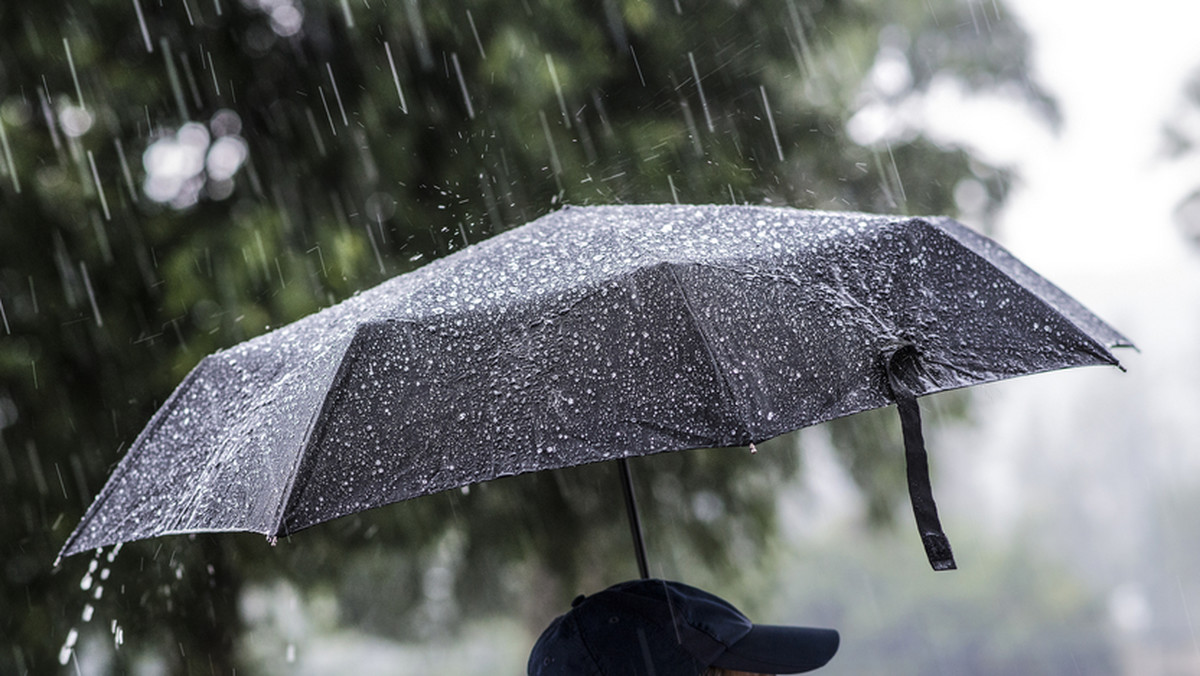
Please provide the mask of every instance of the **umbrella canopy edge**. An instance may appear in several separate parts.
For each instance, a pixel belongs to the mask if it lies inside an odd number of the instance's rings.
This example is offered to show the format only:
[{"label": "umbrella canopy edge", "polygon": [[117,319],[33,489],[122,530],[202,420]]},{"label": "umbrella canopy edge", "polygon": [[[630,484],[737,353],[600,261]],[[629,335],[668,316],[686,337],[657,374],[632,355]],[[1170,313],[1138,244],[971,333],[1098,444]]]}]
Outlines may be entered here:
[{"label": "umbrella canopy edge", "polygon": [[[1054,309],[1069,319],[1081,330],[1107,348],[1137,348],[1133,342],[1087,308],[1075,298],[1024,263],[998,242],[953,219],[945,217],[919,217],[912,220],[922,222],[946,234],[969,250],[1003,271]],[[1113,365],[1119,366],[1117,359],[1113,356]],[[1096,333],[1104,334],[1097,338]]]},{"label": "umbrella canopy edge", "polygon": [[115,491],[125,473],[134,465],[135,458],[147,439],[151,438],[175,409],[181,399],[183,394],[194,381],[207,362],[214,358],[209,354],[198,362],[157,411],[136,438],[111,475],[86,511],[80,522],[65,541],[55,560],[56,565],[64,557],[73,555],[94,547],[100,547],[118,542],[120,538],[98,538],[98,542],[83,547],[79,544],[93,519]]}]

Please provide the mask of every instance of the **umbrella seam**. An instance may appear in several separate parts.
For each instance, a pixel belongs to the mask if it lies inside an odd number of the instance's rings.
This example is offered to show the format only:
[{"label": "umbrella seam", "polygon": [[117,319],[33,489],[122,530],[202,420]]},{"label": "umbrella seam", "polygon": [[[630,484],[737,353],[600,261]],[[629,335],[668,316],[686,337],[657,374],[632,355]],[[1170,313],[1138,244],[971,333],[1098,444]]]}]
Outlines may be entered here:
[{"label": "umbrella seam", "polygon": [[699,337],[711,364],[714,372],[721,385],[721,390],[732,410],[735,411],[745,439],[751,440],[748,422],[727,375],[721,365],[714,350],[710,339],[699,321],[685,288],[677,273],[677,268],[681,265],[672,263],[663,263],[660,267],[665,267],[669,273],[670,279],[679,292],[693,328]]},{"label": "umbrella seam", "polygon": [[270,537],[290,534],[291,531],[284,533],[285,520],[299,486],[307,483],[307,476],[305,482],[300,480],[306,469],[306,460],[316,446],[316,440],[322,436],[325,426],[321,422],[327,420],[326,414],[332,407],[341,391],[335,386],[348,376],[350,367],[354,360],[351,356],[362,327],[352,334],[335,374],[326,388],[326,393],[309,422],[308,428],[303,437],[304,445],[294,461],[289,472],[288,483],[282,494],[282,499],[276,512]]}]

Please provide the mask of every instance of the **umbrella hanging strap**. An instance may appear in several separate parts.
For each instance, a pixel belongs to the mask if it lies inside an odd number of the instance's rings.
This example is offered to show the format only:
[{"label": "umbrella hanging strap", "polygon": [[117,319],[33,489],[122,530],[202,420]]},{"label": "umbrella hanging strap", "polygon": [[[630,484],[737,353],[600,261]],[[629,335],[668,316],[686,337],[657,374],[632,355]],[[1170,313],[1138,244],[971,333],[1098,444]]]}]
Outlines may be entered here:
[{"label": "umbrella hanging strap", "polygon": [[905,447],[907,476],[910,499],[917,525],[929,561],[934,571],[957,569],[949,541],[941,526],[931,487],[928,458],[923,437],[920,410],[916,395],[903,382],[900,371],[906,366],[914,363],[915,356],[911,350],[902,349],[888,359],[888,379],[900,416]]}]

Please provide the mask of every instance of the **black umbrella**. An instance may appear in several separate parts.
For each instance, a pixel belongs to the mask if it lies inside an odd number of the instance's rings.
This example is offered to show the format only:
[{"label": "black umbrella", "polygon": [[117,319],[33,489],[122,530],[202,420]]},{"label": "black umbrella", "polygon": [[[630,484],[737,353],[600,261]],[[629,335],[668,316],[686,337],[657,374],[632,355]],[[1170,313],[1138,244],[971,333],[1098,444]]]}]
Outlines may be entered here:
[{"label": "black umbrella", "polygon": [[[318,313],[203,359],[150,420],[65,545],[62,554],[168,533],[238,530],[281,536],[342,515],[498,477],[674,450],[748,445],[809,425],[896,402],[901,412],[914,510],[931,563],[938,569],[954,567],[931,497],[916,396],[1064,367],[1118,363],[1107,347],[1130,344],[1124,337],[988,239],[947,218],[917,219],[746,206],[614,206],[564,209],[403,275]],[[631,490],[626,491],[642,572],[646,571]]]}]

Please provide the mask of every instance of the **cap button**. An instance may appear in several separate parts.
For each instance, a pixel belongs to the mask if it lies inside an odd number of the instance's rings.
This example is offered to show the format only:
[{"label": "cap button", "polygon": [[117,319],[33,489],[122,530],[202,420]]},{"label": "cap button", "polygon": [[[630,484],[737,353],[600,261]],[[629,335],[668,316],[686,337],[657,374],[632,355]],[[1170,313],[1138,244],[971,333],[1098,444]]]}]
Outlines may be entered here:
[{"label": "cap button", "polygon": [[571,603],[572,608],[576,607],[585,600],[586,596],[583,594],[576,596]]}]

